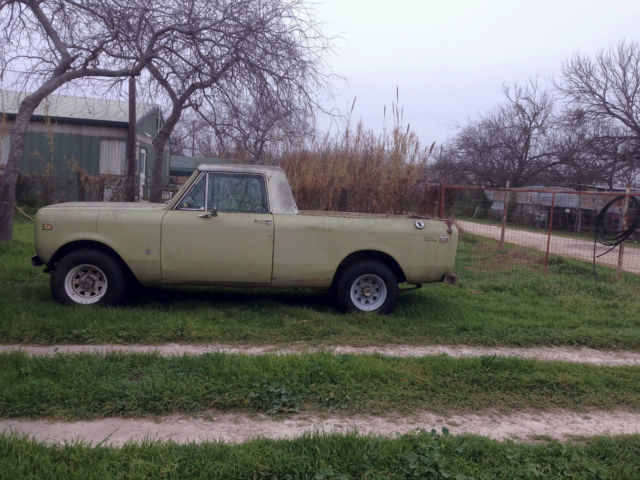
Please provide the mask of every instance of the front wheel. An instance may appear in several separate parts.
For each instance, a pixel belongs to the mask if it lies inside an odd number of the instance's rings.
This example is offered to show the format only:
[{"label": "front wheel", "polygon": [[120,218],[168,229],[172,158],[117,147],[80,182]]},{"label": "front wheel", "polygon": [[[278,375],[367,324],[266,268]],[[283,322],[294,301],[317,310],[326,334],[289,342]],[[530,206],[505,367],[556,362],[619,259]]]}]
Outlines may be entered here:
[{"label": "front wheel", "polygon": [[93,249],[79,249],[64,256],[56,265],[51,275],[50,282],[51,291],[54,299],[63,304],[89,304],[110,305],[119,302],[123,297],[126,287],[126,278],[120,265],[112,256],[102,251]]},{"label": "front wheel", "polygon": [[341,273],[336,285],[336,292],[339,304],[345,312],[367,312],[390,313],[394,308],[397,302],[398,290],[398,282],[394,273],[385,264],[375,261],[363,261],[348,267]]}]

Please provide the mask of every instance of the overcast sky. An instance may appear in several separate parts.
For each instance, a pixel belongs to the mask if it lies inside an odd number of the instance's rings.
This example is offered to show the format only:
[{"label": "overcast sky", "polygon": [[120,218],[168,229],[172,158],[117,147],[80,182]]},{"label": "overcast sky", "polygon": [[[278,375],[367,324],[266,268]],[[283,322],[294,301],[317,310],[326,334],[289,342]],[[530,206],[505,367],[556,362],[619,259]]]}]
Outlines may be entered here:
[{"label": "overcast sky", "polygon": [[456,132],[456,126],[502,101],[502,85],[537,77],[543,82],[548,82],[561,71],[562,62],[575,52],[591,54],[622,39],[640,40],[640,0],[539,0],[535,1],[503,0],[326,0],[316,3],[317,16],[326,34],[341,37],[334,41],[335,54],[327,59],[331,70],[346,79],[335,83],[335,106],[345,112],[357,96],[354,120],[363,119],[368,128],[381,129],[383,122],[383,107],[395,100],[395,90],[398,85],[405,123],[410,123],[424,144],[443,141]]}]

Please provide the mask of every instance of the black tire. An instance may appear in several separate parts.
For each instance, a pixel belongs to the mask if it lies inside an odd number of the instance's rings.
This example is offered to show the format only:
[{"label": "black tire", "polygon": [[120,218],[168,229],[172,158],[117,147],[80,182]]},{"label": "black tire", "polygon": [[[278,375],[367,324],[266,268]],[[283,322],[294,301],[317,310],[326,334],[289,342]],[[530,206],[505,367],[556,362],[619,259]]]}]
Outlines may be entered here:
[{"label": "black tire", "polygon": [[53,298],[60,303],[69,305],[77,304],[113,305],[121,301],[126,291],[127,278],[119,261],[109,254],[97,249],[83,248],[68,253],[57,262],[50,278],[50,286]]},{"label": "black tire", "polygon": [[363,312],[390,313],[396,306],[398,294],[398,281],[391,269],[381,262],[373,261],[362,261],[346,267],[340,274],[335,285],[335,291],[338,302],[342,310],[346,312]]}]

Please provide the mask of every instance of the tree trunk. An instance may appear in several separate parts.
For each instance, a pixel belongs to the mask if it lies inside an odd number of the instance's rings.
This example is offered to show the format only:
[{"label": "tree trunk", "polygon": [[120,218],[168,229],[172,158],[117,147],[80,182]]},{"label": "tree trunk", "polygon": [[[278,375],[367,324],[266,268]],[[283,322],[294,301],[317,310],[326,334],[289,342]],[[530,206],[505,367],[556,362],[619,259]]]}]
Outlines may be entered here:
[{"label": "tree trunk", "polygon": [[165,149],[166,143],[169,137],[169,131],[163,127],[156,138],[153,142],[153,147],[154,155],[151,180],[151,184],[150,201],[153,203],[162,203],[162,192],[163,158],[165,154]]},{"label": "tree trunk", "polygon": [[9,155],[0,186],[0,241],[11,241],[13,232],[13,223],[15,204],[16,185],[22,162],[24,151],[24,144],[28,123],[31,116],[46,94],[33,94],[24,98],[20,105],[15,121],[11,129]]},{"label": "tree trunk", "polygon": [[162,203],[162,173],[163,160],[166,144],[170,136],[182,113],[182,108],[178,108],[175,104],[169,117],[163,125],[153,143],[154,156],[151,181],[150,201],[153,203]]}]

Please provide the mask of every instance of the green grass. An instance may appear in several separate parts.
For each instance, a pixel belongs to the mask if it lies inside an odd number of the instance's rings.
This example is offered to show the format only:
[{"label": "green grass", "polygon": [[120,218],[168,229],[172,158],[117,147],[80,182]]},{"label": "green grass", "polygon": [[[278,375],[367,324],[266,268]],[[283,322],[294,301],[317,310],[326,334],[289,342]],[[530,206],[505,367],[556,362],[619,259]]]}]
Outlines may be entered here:
[{"label": "green grass", "polygon": [[173,479],[306,479],[327,480],[350,479],[495,479],[575,479],[586,480],[619,479],[636,479],[640,468],[640,437],[594,438],[581,443],[528,445],[509,442],[499,442],[471,436],[438,435],[434,432],[417,432],[392,439],[346,435],[315,435],[293,440],[273,440],[259,439],[240,445],[213,443],[182,445],[167,443],[148,443],[141,445],[127,445],[120,449],[82,445],[48,446],[15,436],[0,436],[0,479],[35,478],[42,480],[55,479],[135,479],[150,478]]},{"label": "green grass", "polygon": [[407,359],[370,356],[315,354],[280,356],[269,355],[257,356],[214,354],[165,358],[150,354],[60,355],[53,357],[30,357],[22,353],[0,354],[0,417],[93,418],[111,416],[128,416],[137,417],[182,412],[200,412],[210,409],[284,414],[298,411],[360,413],[410,412],[425,409],[436,412],[499,410],[508,411],[525,408],[546,409],[567,408],[571,409],[614,408],[640,409],[640,369],[632,367],[599,367],[577,364],[547,363],[495,356],[457,360],[446,356]]},{"label": "green grass", "polygon": [[640,277],[626,274],[624,282],[613,283],[603,269],[601,278],[593,279],[589,264],[554,258],[549,277],[545,280],[539,252],[513,247],[498,250],[491,241],[468,236],[460,244],[456,267],[461,280],[458,288],[440,284],[426,285],[420,290],[401,295],[396,312],[387,316],[339,313],[327,295],[308,290],[194,288],[146,290],[137,302],[113,308],[59,306],[51,298],[48,286],[49,276],[30,266],[29,257],[34,254],[32,224],[18,219],[13,241],[0,246],[0,341],[23,343],[181,342],[284,343],[302,341],[314,344],[345,344],[362,345],[387,343],[504,345],[517,346],[548,345],[579,345],[600,348],[640,350]]}]

